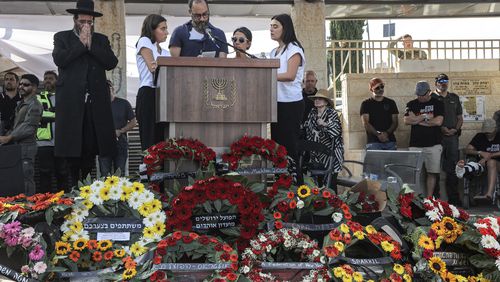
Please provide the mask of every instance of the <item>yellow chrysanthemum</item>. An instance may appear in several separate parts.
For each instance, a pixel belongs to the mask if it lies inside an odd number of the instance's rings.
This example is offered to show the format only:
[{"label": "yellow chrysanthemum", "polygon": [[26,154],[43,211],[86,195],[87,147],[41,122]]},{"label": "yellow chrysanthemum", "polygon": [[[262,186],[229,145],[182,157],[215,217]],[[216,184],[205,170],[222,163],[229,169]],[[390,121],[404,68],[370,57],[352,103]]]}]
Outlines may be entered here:
[{"label": "yellow chrysanthemum", "polygon": [[437,233],[435,234],[441,235],[443,233],[440,222],[435,222],[431,225],[431,229],[432,229]]},{"label": "yellow chrysanthemum", "polygon": [[136,242],[130,246],[130,252],[136,257],[137,257],[143,254],[147,251],[147,248],[143,246],[138,242]]},{"label": "yellow chrysanthemum", "polygon": [[132,185],[132,188],[133,192],[142,193],[144,190],[144,186],[143,184],[138,182],[134,182]]},{"label": "yellow chrysanthemum", "polygon": [[166,229],[165,224],[161,222],[157,222],[153,227],[155,231],[155,233],[161,236],[165,233]]},{"label": "yellow chrysanthemum", "polygon": [[408,274],[404,274],[403,276],[403,280],[406,282],[412,282],[412,277]]},{"label": "yellow chrysanthemum", "polygon": [[338,278],[341,278],[343,275],[344,271],[341,267],[337,267],[333,269],[334,276]]},{"label": "yellow chrysanthemum", "polygon": [[91,203],[93,202],[87,199],[85,199],[82,203],[89,211],[93,206],[95,204]]},{"label": "yellow chrysanthemum", "polygon": [[67,242],[74,233],[75,232],[73,232],[70,230],[66,232],[61,236],[61,241]]},{"label": "yellow chrysanthemum", "polygon": [[58,201],[63,194],[64,196],[64,190],[63,190],[59,192],[53,195],[53,196],[50,200],[51,203],[54,203]]},{"label": "yellow chrysanthemum", "polygon": [[102,188],[101,188],[99,192],[99,196],[102,200],[107,201],[110,199],[110,187],[106,185]]},{"label": "yellow chrysanthemum", "polygon": [[76,233],[81,231],[83,228],[83,226],[81,222],[76,221],[72,223],[69,226],[72,231]]},{"label": "yellow chrysanthemum", "polygon": [[311,189],[306,185],[301,185],[297,190],[297,195],[301,198],[305,198],[311,195]]},{"label": "yellow chrysanthemum", "polygon": [[111,248],[113,244],[112,243],[110,240],[102,240],[97,242],[97,248],[101,251],[103,252]]},{"label": "yellow chrysanthemum", "polygon": [[344,247],[344,243],[338,241],[333,244],[336,249],[340,252],[343,252],[345,245]]},{"label": "yellow chrysanthemum", "polygon": [[346,275],[342,277],[342,281],[345,282],[352,282],[352,276],[348,275]]},{"label": "yellow chrysanthemum", "polygon": [[157,211],[161,210],[162,206],[161,201],[157,199],[152,200],[154,201],[149,202],[150,204],[151,209],[151,213],[153,213]]},{"label": "yellow chrysanthemum", "polygon": [[423,235],[419,238],[418,242],[418,246],[419,246],[427,250],[434,250],[434,243],[428,236],[424,235]]},{"label": "yellow chrysanthemum", "polygon": [[129,200],[130,196],[134,190],[132,187],[123,187],[122,190],[122,195],[120,196],[120,200],[123,201]]},{"label": "yellow chrysanthemum", "polygon": [[364,232],[360,231],[356,231],[355,233],[354,231],[354,235],[357,239],[362,240],[366,237],[365,236]]},{"label": "yellow chrysanthemum", "polygon": [[124,257],[126,253],[124,249],[118,249],[114,251],[114,253],[115,257],[120,258]]},{"label": "yellow chrysanthemum", "polygon": [[437,274],[440,274],[445,271],[446,266],[445,262],[441,260],[441,258],[433,256],[434,257],[431,257],[428,263],[430,269]]},{"label": "yellow chrysanthemum", "polygon": [[443,237],[445,242],[449,244],[453,243],[454,242],[455,242],[458,237],[458,234],[455,232],[448,232],[446,233],[441,237]]},{"label": "yellow chrysanthemum", "polygon": [[87,199],[89,197],[91,189],[90,190],[90,186],[83,186],[79,188],[80,192],[80,197],[85,198],[83,199]]},{"label": "yellow chrysanthemum", "polygon": [[348,225],[347,225],[344,223],[343,222],[340,226],[340,231],[341,231],[346,234],[349,233],[349,229]]},{"label": "yellow chrysanthemum", "polygon": [[394,248],[394,245],[387,241],[382,241],[381,244],[382,249],[386,252],[392,252]]},{"label": "yellow chrysanthemum", "polygon": [[400,264],[396,264],[398,263],[394,264],[393,269],[397,274],[401,275],[403,274],[405,270],[403,266]]},{"label": "yellow chrysanthemum", "polygon": [[70,251],[71,247],[70,243],[58,241],[57,243],[56,241],[55,248],[56,254],[61,255],[65,255]]},{"label": "yellow chrysanthemum", "polygon": [[80,238],[73,242],[73,249],[77,251],[81,251],[84,250],[87,244],[87,240],[83,238]]},{"label": "yellow chrysanthemum", "polygon": [[153,226],[149,227],[147,227],[143,229],[143,236],[146,238],[153,238],[155,233],[155,230]]},{"label": "yellow chrysanthemum", "polygon": [[149,216],[152,212],[151,202],[150,202],[142,204],[138,209],[138,212],[144,217],[145,217]]},{"label": "yellow chrysanthemum", "polygon": [[111,187],[112,187],[119,183],[119,177],[117,176],[109,176],[111,177],[107,177],[105,181],[105,184]]},{"label": "yellow chrysanthemum", "polygon": [[375,228],[371,225],[367,225],[365,228],[366,232],[369,234],[373,234],[377,232]]},{"label": "yellow chrysanthemum", "polygon": [[357,282],[361,282],[363,281],[363,277],[361,273],[359,272],[354,272],[352,275],[354,281]]},{"label": "yellow chrysanthemum", "polygon": [[122,275],[123,280],[129,280],[134,277],[137,273],[136,269],[134,268],[130,268],[132,269],[125,269],[125,270]]}]

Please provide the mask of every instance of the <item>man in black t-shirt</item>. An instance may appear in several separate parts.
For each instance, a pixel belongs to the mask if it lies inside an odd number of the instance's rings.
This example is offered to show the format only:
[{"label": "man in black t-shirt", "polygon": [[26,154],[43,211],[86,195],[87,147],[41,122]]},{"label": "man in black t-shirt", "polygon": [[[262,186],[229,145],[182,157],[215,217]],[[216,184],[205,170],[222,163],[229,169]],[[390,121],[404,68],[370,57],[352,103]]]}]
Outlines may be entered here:
[{"label": "man in black t-shirt", "polygon": [[366,131],[367,139],[366,150],[396,150],[396,139],[394,133],[398,126],[398,116],[399,112],[396,103],[391,99],[384,96],[385,83],[379,78],[374,78],[370,80],[369,87],[370,92],[372,93],[370,98],[362,102],[360,109],[360,113],[364,127]]},{"label": "man in black t-shirt", "polygon": [[480,195],[473,198],[476,200],[487,200],[491,202],[496,184],[498,172],[500,169],[500,135],[497,130],[496,123],[493,119],[486,119],[483,123],[481,132],[476,134],[467,146],[465,151],[467,155],[477,156],[481,165],[487,169],[488,177],[488,186],[486,195]]},{"label": "man in black t-shirt", "polygon": [[405,124],[411,125],[411,130],[409,150],[422,150],[427,176],[426,188],[427,186],[427,197],[432,196],[437,177],[441,170],[440,161],[441,163],[442,144],[441,146],[442,139],[441,126],[443,121],[444,111],[444,107],[442,102],[430,96],[431,91],[430,86],[426,81],[419,81],[416,85],[415,95],[417,95],[417,98],[407,103],[404,119]]},{"label": "man in black t-shirt", "polygon": [[13,128],[15,112],[16,107],[18,102],[22,100],[21,96],[18,93],[18,87],[19,79],[18,75],[12,72],[7,72],[4,76],[4,80],[3,91],[0,95],[0,126],[2,126],[0,129],[0,136]]}]

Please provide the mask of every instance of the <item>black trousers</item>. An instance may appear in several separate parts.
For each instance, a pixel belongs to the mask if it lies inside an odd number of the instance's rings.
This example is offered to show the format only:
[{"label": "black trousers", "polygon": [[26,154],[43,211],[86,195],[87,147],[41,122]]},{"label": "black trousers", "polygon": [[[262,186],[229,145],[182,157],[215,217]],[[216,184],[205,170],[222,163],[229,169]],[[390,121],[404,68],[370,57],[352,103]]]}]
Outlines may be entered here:
[{"label": "black trousers", "polygon": [[163,140],[162,127],[156,123],[156,89],[151,87],[143,86],[138,91],[136,102],[136,114],[137,120],[139,124],[139,131],[141,143],[141,149],[145,150]]},{"label": "black trousers", "polygon": [[[40,176],[40,185],[37,189],[37,193],[45,193],[49,192],[54,193],[59,191],[68,189],[68,174],[67,163],[64,158],[56,157],[54,155],[54,146],[42,146],[38,148],[37,155],[39,172]],[[57,187],[52,186],[52,182],[53,176],[55,175]]]},{"label": "black trousers", "polygon": [[[303,100],[293,102],[278,102],[277,111],[278,116],[277,119],[277,123],[271,123],[271,137],[273,140],[286,148],[289,156],[294,160],[298,170],[300,170],[298,167],[298,143],[300,136],[300,128],[302,121],[305,104]],[[302,181],[300,178],[301,174],[300,171],[296,171],[299,177],[298,182],[301,183]]]}]

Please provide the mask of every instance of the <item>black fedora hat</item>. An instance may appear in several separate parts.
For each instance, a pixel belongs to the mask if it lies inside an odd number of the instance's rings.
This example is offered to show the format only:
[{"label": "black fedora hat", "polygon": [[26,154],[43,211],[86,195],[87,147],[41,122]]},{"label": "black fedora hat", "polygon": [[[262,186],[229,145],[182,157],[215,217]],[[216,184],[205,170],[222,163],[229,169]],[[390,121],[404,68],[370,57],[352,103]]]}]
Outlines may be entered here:
[{"label": "black fedora hat", "polygon": [[69,13],[74,14],[83,14],[90,15],[96,17],[100,17],[104,14],[94,11],[94,2],[91,0],[78,0],[76,4],[76,9],[69,9],[65,10]]}]

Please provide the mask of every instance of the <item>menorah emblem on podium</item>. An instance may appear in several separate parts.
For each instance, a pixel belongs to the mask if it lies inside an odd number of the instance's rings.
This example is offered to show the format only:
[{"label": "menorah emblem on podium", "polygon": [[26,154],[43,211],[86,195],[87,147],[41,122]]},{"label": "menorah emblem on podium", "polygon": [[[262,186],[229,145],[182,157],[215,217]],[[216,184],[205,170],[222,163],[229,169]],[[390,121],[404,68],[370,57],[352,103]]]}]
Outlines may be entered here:
[{"label": "menorah emblem on podium", "polygon": [[227,83],[228,83],[227,79],[219,78],[215,78],[211,80],[211,84],[213,88],[217,90],[217,93],[214,98],[217,101],[225,101],[228,99],[227,98],[224,93],[224,89],[227,87]]}]

